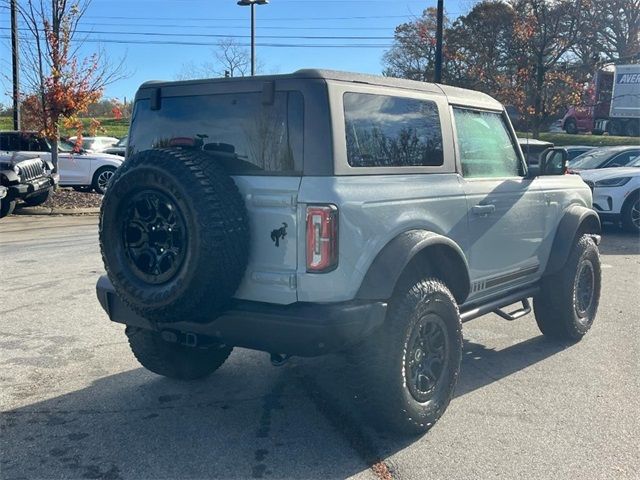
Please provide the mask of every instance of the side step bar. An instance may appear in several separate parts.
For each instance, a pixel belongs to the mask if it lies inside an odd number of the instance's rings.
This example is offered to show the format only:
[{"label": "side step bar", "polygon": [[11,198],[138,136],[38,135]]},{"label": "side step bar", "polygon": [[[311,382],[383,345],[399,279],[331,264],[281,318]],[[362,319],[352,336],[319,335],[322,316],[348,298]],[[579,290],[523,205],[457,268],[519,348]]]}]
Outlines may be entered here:
[{"label": "side step bar", "polygon": [[[463,323],[492,312],[509,321],[515,320],[531,312],[531,307],[528,299],[539,292],[539,287],[536,286],[515,292],[504,297],[499,298],[469,309],[464,309],[464,304],[460,316]],[[522,302],[522,307],[514,311],[509,313],[502,311],[502,308],[513,304],[517,302]]]}]

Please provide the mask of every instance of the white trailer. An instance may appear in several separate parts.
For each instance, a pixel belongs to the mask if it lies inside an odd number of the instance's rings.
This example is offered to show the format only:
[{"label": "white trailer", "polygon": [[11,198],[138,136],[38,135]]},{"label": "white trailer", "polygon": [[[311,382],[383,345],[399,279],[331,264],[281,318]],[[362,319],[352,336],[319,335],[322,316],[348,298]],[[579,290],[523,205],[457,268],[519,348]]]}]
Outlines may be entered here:
[{"label": "white trailer", "polygon": [[606,132],[612,135],[640,136],[640,64],[633,65],[619,65],[615,66],[613,86],[611,96],[610,110],[608,119],[600,119],[596,120],[595,130]]}]

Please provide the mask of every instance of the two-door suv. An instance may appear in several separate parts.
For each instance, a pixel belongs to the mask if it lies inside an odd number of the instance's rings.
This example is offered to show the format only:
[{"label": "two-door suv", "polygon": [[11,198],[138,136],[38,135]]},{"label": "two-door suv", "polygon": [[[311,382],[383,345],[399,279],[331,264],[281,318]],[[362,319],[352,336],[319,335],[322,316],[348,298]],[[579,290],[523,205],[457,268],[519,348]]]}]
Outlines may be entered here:
[{"label": "two-door suv", "polygon": [[[588,186],[576,175],[565,175],[566,150],[549,149],[537,165],[528,169],[503,105],[481,93],[434,84],[328,71],[303,70],[287,75],[143,84],[137,93],[128,140],[127,159],[115,175],[103,203],[100,222],[101,249],[107,273],[97,284],[98,298],[111,320],[125,324],[132,352],[146,369],[172,378],[193,379],[209,375],[223,364],[235,346],[270,352],[275,364],[291,355],[314,356],[332,352],[349,352],[370,390],[366,396],[382,425],[407,433],[424,433],[442,415],[452,397],[459,371],[462,348],[461,323],[493,311],[510,321],[531,312],[531,297],[537,323],[545,336],[578,341],[592,326],[600,296],[599,223]],[[503,309],[515,303],[522,304],[512,312]]]}]

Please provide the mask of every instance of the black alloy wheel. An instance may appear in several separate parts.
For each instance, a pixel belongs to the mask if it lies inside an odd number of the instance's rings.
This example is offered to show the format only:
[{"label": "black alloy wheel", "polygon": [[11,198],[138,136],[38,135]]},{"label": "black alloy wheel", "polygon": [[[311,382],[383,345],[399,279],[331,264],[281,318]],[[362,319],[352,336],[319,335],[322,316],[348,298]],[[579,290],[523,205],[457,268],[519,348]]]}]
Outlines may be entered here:
[{"label": "black alloy wheel", "polygon": [[187,246],[187,232],[185,220],[176,203],[170,196],[158,190],[147,189],[136,193],[128,204],[123,220],[123,244],[131,269],[138,278],[151,284],[161,284],[173,278],[183,265]]},{"label": "black alloy wheel", "polygon": [[411,333],[407,343],[407,352],[405,356],[405,371],[407,388],[415,400],[422,403],[430,400],[441,383],[442,373],[446,370],[449,356],[448,348],[449,342],[446,326],[442,318],[435,314],[429,314],[421,319]]}]

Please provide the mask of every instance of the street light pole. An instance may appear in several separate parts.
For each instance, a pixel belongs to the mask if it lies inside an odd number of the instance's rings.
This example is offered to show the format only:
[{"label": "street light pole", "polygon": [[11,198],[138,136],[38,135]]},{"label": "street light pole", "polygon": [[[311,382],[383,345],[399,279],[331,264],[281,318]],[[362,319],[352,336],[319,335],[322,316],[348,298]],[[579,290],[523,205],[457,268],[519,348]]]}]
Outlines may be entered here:
[{"label": "street light pole", "polygon": [[255,75],[256,60],[255,43],[255,5],[264,5],[270,2],[267,0],[240,0],[236,3],[241,6],[251,6],[251,76]]},{"label": "street light pole", "polygon": [[251,6],[251,76],[255,76],[255,3],[252,3]]}]

